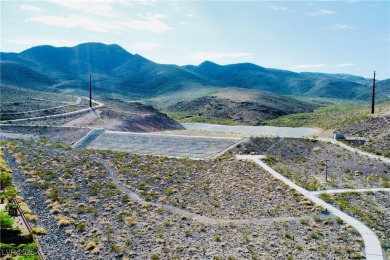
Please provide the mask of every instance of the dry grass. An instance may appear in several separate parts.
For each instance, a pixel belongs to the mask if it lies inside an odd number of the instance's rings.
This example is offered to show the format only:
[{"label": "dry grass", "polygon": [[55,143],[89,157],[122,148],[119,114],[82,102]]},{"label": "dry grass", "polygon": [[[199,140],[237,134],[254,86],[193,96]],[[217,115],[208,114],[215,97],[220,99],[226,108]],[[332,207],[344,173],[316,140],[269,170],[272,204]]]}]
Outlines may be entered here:
[{"label": "dry grass", "polygon": [[64,216],[60,215],[56,218],[58,221],[58,226],[67,226],[75,222],[75,220],[71,218]]},{"label": "dry grass", "polygon": [[42,227],[35,227],[33,228],[32,229],[33,233],[39,235],[46,235],[46,230]]},{"label": "dry grass", "polygon": [[22,208],[23,213],[27,214],[31,214],[31,210],[25,202],[21,202],[19,203],[21,210]]},{"label": "dry grass", "polygon": [[36,215],[26,214],[25,215],[26,219],[31,222],[35,222],[37,220],[37,216]]}]

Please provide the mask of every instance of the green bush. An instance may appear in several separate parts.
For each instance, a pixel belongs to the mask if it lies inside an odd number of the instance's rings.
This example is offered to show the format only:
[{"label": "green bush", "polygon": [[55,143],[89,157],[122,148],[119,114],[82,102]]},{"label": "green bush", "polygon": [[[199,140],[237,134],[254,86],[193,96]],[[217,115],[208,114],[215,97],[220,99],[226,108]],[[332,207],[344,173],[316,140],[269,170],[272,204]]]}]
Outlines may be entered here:
[{"label": "green bush", "polygon": [[0,211],[0,228],[3,229],[12,228],[13,222],[14,224],[14,219],[6,213]]},{"label": "green bush", "polygon": [[0,188],[3,189],[11,185],[12,183],[12,176],[8,173],[5,171],[1,171],[0,174]]}]

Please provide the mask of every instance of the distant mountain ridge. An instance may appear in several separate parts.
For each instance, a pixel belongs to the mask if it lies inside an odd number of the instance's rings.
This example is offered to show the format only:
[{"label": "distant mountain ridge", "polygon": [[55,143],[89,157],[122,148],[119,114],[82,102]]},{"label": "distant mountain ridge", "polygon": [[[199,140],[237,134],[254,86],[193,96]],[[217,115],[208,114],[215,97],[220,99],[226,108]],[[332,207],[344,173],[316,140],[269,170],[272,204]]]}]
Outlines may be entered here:
[{"label": "distant mountain ridge", "polygon": [[[232,64],[223,66],[209,61],[204,62],[198,66],[189,65],[183,66],[160,64],[156,63],[136,54],[131,54],[117,44],[108,45],[100,43],[86,43],[71,47],[55,47],[46,45],[34,47],[19,53],[1,53],[1,83],[28,88],[75,93],[86,93],[88,89],[89,73],[93,76],[95,94],[113,96],[113,95],[136,98],[146,98],[155,97],[184,89],[194,91],[201,88],[213,88],[237,87],[271,92],[284,95],[297,95],[317,97],[356,99],[368,99],[371,92],[370,80],[358,76],[339,74],[309,73],[299,73],[283,70],[265,68],[251,63]],[[378,81],[378,97],[390,97],[390,80]]]},{"label": "distant mountain ridge", "polygon": [[[198,66],[189,65],[183,67],[189,70],[204,76],[224,83],[233,86],[267,91],[284,95],[300,95],[316,97],[355,99],[367,99],[371,91],[372,79],[367,79],[357,76],[345,74],[336,74],[314,73],[305,72],[299,73],[283,70],[265,68],[254,64],[248,63],[232,64],[223,66],[209,61],[205,61]],[[389,96],[390,92],[389,88],[384,87],[383,90],[378,92],[381,97]],[[386,87],[390,87],[386,82]]]}]

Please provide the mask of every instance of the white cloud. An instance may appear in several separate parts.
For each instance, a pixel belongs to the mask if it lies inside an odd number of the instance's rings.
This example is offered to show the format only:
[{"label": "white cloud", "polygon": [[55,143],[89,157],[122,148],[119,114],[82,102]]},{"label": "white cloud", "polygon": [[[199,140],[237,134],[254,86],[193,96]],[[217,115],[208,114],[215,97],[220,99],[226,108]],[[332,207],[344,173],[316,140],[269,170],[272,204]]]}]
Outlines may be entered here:
[{"label": "white cloud", "polygon": [[147,43],[143,42],[141,43],[137,43],[129,45],[128,48],[130,50],[154,50],[158,49],[161,45],[162,44],[154,43]]},{"label": "white cloud", "polygon": [[20,9],[28,11],[38,12],[42,12],[46,11],[44,9],[37,6],[25,4],[24,4],[20,6]]},{"label": "white cloud", "polygon": [[111,3],[115,2],[111,0],[105,0],[83,1],[72,1],[56,0],[52,0],[53,3],[66,7],[70,9],[81,11],[81,12],[95,14],[108,17],[118,17],[118,15],[115,11]]},{"label": "white cloud", "polygon": [[335,27],[334,28],[337,30],[349,30],[353,29],[353,26],[345,24],[337,24],[333,26]]},{"label": "white cloud", "polygon": [[317,12],[310,13],[307,15],[314,16],[329,15],[335,14],[335,12],[330,10],[321,10]]},{"label": "white cloud", "polygon": [[165,16],[160,14],[156,14],[151,16],[150,16],[143,20],[138,20],[132,19],[124,22],[120,22],[120,24],[128,28],[134,29],[137,30],[145,30],[150,31],[154,33],[159,33],[157,34],[163,33],[168,30],[171,29],[168,25],[161,21],[161,19],[165,18]]},{"label": "white cloud", "polygon": [[319,68],[325,67],[328,65],[324,64],[306,64],[304,65],[299,65],[291,67],[291,69],[304,69]]},{"label": "white cloud", "polygon": [[65,17],[53,16],[38,16],[30,19],[27,21],[41,23],[47,25],[52,25],[61,26],[67,28],[76,28],[80,27],[86,30],[98,32],[106,32],[110,30],[116,29],[120,29],[120,27],[106,23],[105,23],[85,17],[79,16],[69,16]]},{"label": "white cloud", "polygon": [[156,7],[157,5],[157,1],[155,0],[139,0],[138,2],[142,4],[142,5]]},{"label": "white cloud", "polygon": [[286,11],[289,9],[287,7],[281,6],[272,6],[274,5],[270,6],[273,10],[278,11]]},{"label": "white cloud", "polygon": [[196,52],[191,54],[190,55],[190,59],[197,61],[212,60],[217,60],[225,58],[233,59],[242,58],[248,59],[252,57],[252,53],[240,52],[220,53],[199,52]]},{"label": "white cloud", "polygon": [[352,63],[342,63],[344,64],[340,64],[334,65],[337,67],[343,67],[356,66],[356,64]]}]

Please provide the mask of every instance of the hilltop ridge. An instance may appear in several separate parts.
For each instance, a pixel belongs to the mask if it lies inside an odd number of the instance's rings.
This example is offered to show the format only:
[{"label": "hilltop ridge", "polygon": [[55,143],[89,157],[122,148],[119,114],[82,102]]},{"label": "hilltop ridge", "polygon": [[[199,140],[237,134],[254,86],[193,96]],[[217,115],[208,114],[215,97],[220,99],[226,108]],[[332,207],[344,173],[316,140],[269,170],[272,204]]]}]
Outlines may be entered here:
[{"label": "hilltop ridge", "polygon": [[[199,89],[207,89],[214,90],[229,87],[234,87],[273,92],[277,94],[350,99],[365,99],[369,98],[371,80],[357,76],[341,74],[307,73],[298,73],[284,70],[267,68],[251,63],[220,65],[210,61],[206,61],[197,66],[193,65],[181,66],[156,63],[137,54],[133,54],[116,44],[107,45],[102,43],[84,43],[73,47],[55,47],[47,45],[33,47],[20,53],[1,53],[1,79],[2,83],[21,87],[81,94],[87,91],[85,86],[88,86],[89,74],[93,75],[95,94],[114,97],[145,98],[155,97],[185,90],[197,91]],[[382,85],[378,80],[378,98],[385,98],[390,95],[389,80],[384,80]]]}]

